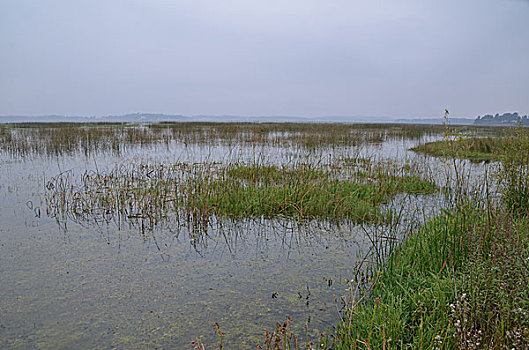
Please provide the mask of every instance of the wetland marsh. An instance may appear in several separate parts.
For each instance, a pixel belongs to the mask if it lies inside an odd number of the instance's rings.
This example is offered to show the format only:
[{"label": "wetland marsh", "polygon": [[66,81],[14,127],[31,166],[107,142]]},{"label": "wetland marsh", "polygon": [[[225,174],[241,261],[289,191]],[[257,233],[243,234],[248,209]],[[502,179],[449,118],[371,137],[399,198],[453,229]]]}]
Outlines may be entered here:
[{"label": "wetland marsh", "polygon": [[[226,348],[253,348],[264,339],[263,333],[290,314],[294,333],[314,339],[337,324],[350,292],[351,282],[369,263],[382,263],[393,247],[409,233],[450,203],[445,190],[454,178],[451,167],[438,159],[408,150],[413,147],[443,139],[444,126],[349,124],[163,123],[155,124],[29,124],[0,125],[0,296],[0,348],[193,348],[194,339],[212,347],[217,341],[214,322],[220,323]],[[489,165],[465,162],[464,171],[472,181],[481,182]],[[487,136],[497,131],[491,128],[460,128],[460,132]]]}]

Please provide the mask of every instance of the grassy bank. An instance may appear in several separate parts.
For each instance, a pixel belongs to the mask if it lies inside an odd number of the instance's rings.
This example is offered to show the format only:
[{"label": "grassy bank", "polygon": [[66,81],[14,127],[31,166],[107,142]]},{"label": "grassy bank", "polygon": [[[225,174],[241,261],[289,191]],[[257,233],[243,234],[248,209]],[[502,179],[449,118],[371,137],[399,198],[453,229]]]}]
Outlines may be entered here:
[{"label": "grassy bank", "polygon": [[386,264],[385,269],[373,275],[372,287],[367,287],[368,299],[355,299],[337,329],[337,348],[347,349],[408,348],[519,348],[529,346],[529,296],[527,288],[529,245],[529,220],[498,211],[489,213],[469,206],[440,216],[430,222],[398,248]]}]

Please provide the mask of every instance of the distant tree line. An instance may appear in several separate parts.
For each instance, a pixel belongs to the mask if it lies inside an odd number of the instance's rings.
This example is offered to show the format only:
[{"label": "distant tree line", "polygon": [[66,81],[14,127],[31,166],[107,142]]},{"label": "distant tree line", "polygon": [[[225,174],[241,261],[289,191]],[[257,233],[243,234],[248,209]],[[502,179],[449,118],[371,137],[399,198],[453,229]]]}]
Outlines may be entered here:
[{"label": "distant tree line", "polygon": [[474,125],[495,125],[514,126],[521,125],[525,126],[529,126],[529,117],[526,115],[520,116],[518,112],[512,113],[503,113],[502,115],[498,114],[493,115],[489,114],[483,116],[479,116],[474,120]]}]

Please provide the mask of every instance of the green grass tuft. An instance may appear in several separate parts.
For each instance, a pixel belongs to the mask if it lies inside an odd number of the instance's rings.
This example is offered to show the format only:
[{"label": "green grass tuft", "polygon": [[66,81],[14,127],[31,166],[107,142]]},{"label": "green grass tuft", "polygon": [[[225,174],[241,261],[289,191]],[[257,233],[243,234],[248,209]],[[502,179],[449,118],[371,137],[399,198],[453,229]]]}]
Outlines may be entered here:
[{"label": "green grass tuft", "polygon": [[503,158],[504,150],[504,144],[503,139],[497,138],[470,138],[453,141],[444,140],[432,142],[417,146],[410,149],[413,151],[437,157],[456,157],[462,159],[467,159],[478,162],[483,161],[498,161]]}]

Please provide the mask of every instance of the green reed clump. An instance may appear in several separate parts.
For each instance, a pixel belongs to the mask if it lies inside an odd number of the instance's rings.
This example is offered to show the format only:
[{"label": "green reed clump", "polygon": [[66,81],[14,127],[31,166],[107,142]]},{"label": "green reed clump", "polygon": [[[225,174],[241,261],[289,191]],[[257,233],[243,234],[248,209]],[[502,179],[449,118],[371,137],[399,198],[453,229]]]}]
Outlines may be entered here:
[{"label": "green reed clump", "polygon": [[504,203],[509,210],[521,215],[529,215],[529,128],[519,127],[503,140],[504,148],[504,155],[502,159],[502,166],[498,174],[498,181],[501,187],[502,198]]},{"label": "green reed clump", "polygon": [[215,213],[230,216],[286,216],[302,218],[316,218],[349,219],[356,222],[377,221],[383,220],[385,216],[380,211],[379,206],[397,193],[405,192],[412,193],[434,193],[435,185],[416,176],[400,176],[379,173],[370,181],[338,177],[336,173],[308,165],[303,165],[292,168],[273,166],[250,165],[250,166],[239,165],[227,169],[227,177],[215,183],[215,189],[207,204]]},{"label": "green reed clump", "polygon": [[204,190],[209,192],[204,193],[199,191],[196,195],[204,201],[191,203],[199,208],[199,210],[207,210],[216,215],[236,217],[268,217],[281,216],[301,218],[315,218],[348,219],[359,222],[383,220],[383,216],[378,207],[382,200],[386,200],[388,195],[384,193],[377,193],[377,188],[373,186],[335,179],[326,181],[318,180],[301,181],[292,183],[282,183],[271,185],[262,185],[240,181],[229,180],[215,181]]},{"label": "green reed clump", "polygon": [[399,193],[422,194],[430,194],[436,192],[436,185],[429,181],[423,179],[418,176],[412,175],[408,175],[398,176],[392,175],[384,182],[380,182],[385,185],[384,191],[391,193]]},{"label": "green reed clump", "polygon": [[200,165],[176,164],[172,166],[136,165],[118,167],[109,172],[86,172],[79,179],[68,172],[51,179],[47,185],[48,214],[55,217],[68,216],[79,221],[90,219],[90,214],[95,212],[106,220],[117,219],[143,219],[150,227],[167,218],[189,222],[206,222],[211,216],[222,216],[240,218],[254,218],[291,217],[299,219],[310,218],[320,218],[336,220],[350,220],[354,222],[382,222],[390,218],[391,213],[383,212],[380,207],[398,193],[433,193],[436,189],[433,184],[416,176],[399,175],[393,170],[370,168],[367,174],[355,178],[358,172],[345,169],[333,169],[302,164],[291,167],[282,167],[271,165],[233,165],[223,168],[210,164]]},{"label": "green reed clump", "polygon": [[462,138],[455,140],[443,140],[432,142],[417,146],[411,149],[416,152],[438,157],[453,157],[454,155],[458,158],[463,159],[469,159],[472,161],[494,161],[501,160],[505,153],[505,148],[506,146],[503,138]]}]

